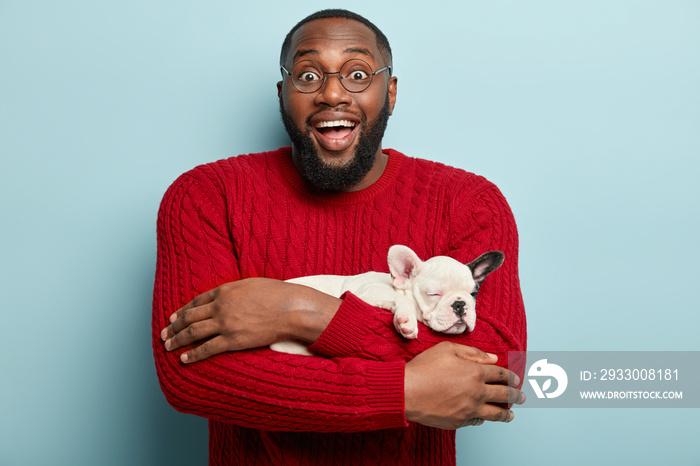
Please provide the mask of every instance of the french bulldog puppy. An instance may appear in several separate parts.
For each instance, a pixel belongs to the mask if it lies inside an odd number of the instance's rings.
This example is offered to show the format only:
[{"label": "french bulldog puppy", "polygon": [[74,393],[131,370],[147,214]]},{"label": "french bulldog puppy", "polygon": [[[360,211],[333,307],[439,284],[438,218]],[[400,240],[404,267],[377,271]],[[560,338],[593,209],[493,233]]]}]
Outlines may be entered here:
[{"label": "french bulldog puppy", "polygon": [[[449,334],[457,334],[473,330],[476,322],[475,301],[480,286],[486,277],[504,262],[504,254],[498,250],[485,253],[466,265],[448,256],[435,256],[423,262],[408,246],[394,245],[388,251],[388,262],[390,273],[370,272],[352,276],[324,275],[302,277],[286,281],[311,287],[338,298],[348,290],[369,304],[394,312],[394,327],[406,339],[417,339],[419,321],[436,331]],[[312,355],[303,344],[293,341],[282,341],[269,346],[273,350],[287,353]]]}]

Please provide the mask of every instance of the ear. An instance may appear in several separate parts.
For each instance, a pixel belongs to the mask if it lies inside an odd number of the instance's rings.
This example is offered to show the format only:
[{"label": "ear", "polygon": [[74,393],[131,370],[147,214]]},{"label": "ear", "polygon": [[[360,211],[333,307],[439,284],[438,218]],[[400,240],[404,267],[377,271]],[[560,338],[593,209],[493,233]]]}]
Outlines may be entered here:
[{"label": "ear", "polygon": [[397,91],[397,87],[398,77],[392,76],[389,80],[389,114],[392,115],[396,103]]},{"label": "ear", "polygon": [[398,289],[408,289],[421,267],[423,262],[418,257],[411,249],[406,246],[400,245],[394,245],[389,249],[388,256],[388,262],[393,284]]},{"label": "ear", "polygon": [[472,272],[473,277],[478,287],[489,274],[497,269],[502,265],[505,255],[500,251],[491,251],[483,254],[470,263],[466,264]]},{"label": "ear", "polygon": [[283,82],[281,81],[279,81],[278,83],[277,81],[278,98],[281,98],[282,90],[282,86]]}]

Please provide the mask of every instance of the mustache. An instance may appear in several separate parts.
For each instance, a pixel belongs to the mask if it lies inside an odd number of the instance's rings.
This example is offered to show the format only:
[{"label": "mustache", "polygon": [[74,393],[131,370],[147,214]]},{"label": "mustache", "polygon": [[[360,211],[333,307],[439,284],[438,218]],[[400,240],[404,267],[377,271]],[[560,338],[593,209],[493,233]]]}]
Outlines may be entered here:
[{"label": "mustache", "polygon": [[362,114],[348,109],[341,106],[330,108],[323,108],[315,111],[307,118],[307,122],[312,118],[321,113],[330,112],[334,112],[345,113],[353,115],[361,120],[366,120],[366,116]]}]

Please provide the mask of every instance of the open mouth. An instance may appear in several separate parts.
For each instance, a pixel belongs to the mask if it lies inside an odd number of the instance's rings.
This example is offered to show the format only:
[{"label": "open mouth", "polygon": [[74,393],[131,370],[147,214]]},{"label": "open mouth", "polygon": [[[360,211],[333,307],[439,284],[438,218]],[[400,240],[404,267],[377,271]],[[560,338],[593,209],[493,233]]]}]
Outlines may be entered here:
[{"label": "open mouth", "polygon": [[349,147],[352,143],[354,139],[358,125],[356,121],[349,119],[329,119],[315,118],[312,122],[311,126],[318,142],[326,149],[332,151],[340,151]]},{"label": "open mouth", "polygon": [[316,124],[315,128],[318,132],[331,139],[341,139],[349,135],[355,128],[355,123],[348,120],[339,120],[337,121],[323,121]]}]

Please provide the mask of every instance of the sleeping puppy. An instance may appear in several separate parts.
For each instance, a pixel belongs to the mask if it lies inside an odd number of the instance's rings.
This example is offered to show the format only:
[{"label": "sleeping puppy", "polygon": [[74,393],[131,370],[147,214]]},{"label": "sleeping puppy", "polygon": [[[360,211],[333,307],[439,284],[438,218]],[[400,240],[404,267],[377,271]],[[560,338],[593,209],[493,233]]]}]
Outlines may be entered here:
[{"label": "sleeping puppy", "polygon": [[[370,272],[352,276],[324,275],[309,276],[288,280],[288,282],[308,286],[338,298],[347,290],[371,305],[394,312],[394,325],[399,333],[407,339],[415,339],[418,334],[417,322],[421,322],[436,331],[449,334],[457,334],[473,330],[476,322],[475,301],[479,287],[485,278],[504,262],[504,254],[499,251],[489,251],[466,265],[448,256],[436,256],[422,262],[411,249],[402,245],[394,245],[388,251],[388,262],[390,273]],[[312,355],[303,344],[292,341],[282,341],[269,346],[276,351],[297,354]]]}]

